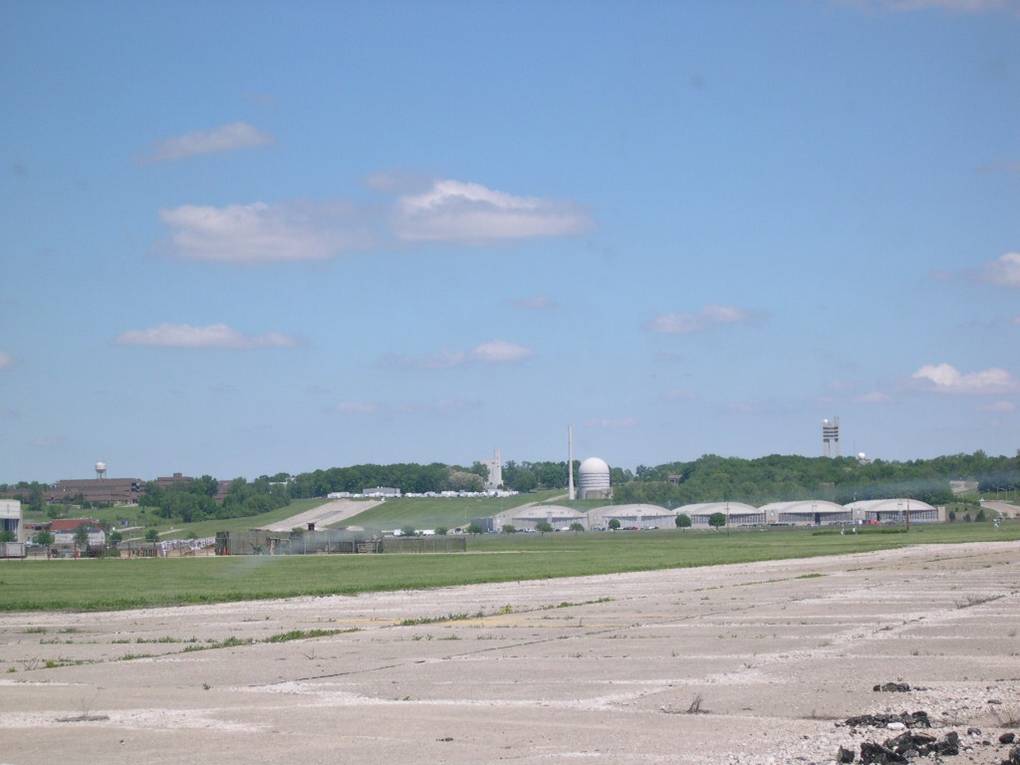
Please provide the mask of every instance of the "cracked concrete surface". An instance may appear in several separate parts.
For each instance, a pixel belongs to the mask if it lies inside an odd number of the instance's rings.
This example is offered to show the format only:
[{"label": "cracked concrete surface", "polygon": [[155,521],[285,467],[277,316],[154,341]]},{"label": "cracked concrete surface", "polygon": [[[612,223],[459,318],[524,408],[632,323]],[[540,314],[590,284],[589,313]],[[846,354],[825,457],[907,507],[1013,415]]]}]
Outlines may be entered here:
[{"label": "cracked concrete surface", "polygon": [[[219,762],[385,763],[415,760],[443,763],[513,762],[700,763],[833,762],[837,746],[887,738],[887,731],[850,731],[835,722],[856,714],[926,709],[939,731],[958,730],[969,749],[946,761],[998,763],[1006,754],[995,741],[1013,711],[1020,717],[1020,542],[931,546],[845,556],[399,592],[96,613],[8,613],[0,616],[0,761],[5,763],[82,762]],[[260,642],[286,631],[344,629],[343,633],[285,642]],[[896,679],[924,689],[904,694],[874,693],[871,686]],[[216,648],[230,637],[253,643]],[[702,713],[687,713],[700,696]],[[967,727],[980,727],[983,734],[967,737]],[[56,722],[85,714],[86,722]]]}]

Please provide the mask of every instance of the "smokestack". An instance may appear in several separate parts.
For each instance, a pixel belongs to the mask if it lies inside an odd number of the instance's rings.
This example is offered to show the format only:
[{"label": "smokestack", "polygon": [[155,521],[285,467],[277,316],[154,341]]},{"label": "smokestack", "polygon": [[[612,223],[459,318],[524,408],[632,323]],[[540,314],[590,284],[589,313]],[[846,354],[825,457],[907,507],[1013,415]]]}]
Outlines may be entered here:
[{"label": "smokestack", "polygon": [[573,458],[572,435],[572,426],[568,426],[568,499],[573,502],[576,498],[573,476]]}]

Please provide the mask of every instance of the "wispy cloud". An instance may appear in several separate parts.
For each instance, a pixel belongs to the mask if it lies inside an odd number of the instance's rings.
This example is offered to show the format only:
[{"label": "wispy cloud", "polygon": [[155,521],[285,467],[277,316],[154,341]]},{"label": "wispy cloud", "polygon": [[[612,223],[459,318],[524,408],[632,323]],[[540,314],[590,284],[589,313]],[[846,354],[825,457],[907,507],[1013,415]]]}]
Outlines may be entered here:
[{"label": "wispy cloud", "polygon": [[352,207],[343,203],[323,204],[291,204],[273,205],[257,202],[252,204],[221,207],[188,205],[160,211],[160,217],[170,229],[172,247],[175,254],[189,258],[239,263],[250,262],[321,260],[333,257],[343,251],[365,247],[372,237],[358,219]]},{"label": "wispy cloud", "polygon": [[557,307],[557,303],[547,296],[543,295],[534,295],[515,299],[511,301],[511,305],[515,308],[523,310],[538,311],[553,309]]},{"label": "wispy cloud", "polygon": [[532,349],[518,344],[501,340],[492,340],[478,345],[471,350],[469,355],[471,359],[486,363],[517,363],[530,357],[535,353]]},{"label": "wispy cloud", "polygon": [[451,415],[480,408],[482,404],[479,400],[459,398],[445,398],[432,401],[417,401],[394,403],[386,403],[371,401],[348,401],[342,402],[333,407],[333,411],[344,415],[357,416],[382,416],[422,414],[427,415]]},{"label": "wispy cloud", "polygon": [[259,335],[246,335],[225,324],[215,324],[204,326],[164,323],[152,328],[126,331],[119,335],[116,340],[117,344],[175,348],[209,348],[246,349],[280,347],[290,347],[297,344],[294,338],[280,332],[271,332]]},{"label": "wispy cloud", "polygon": [[405,195],[398,199],[393,219],[393,232],[399,239],[407,241],[458,242],[467,243],[573,235],[583,232],[591,225],[588,216],[575,205],[534,197],[522,197],[491,189],[481,184],[448,179],[434,181],[429,189],[421,193]]},{"label": "wispy cloud", "polygon": [[941,393],[986,395],[1007,393],[1017,389],[1017,382],[1008,371],[998,368],[991,368],[974,372],[964,373],[948,363],[921,366],[911,377],[922,384],[929,390]]},{"label": "wispy cloud", "polygon": [[44,435],[35,437],[30,440],[30,445],[36,448],[48,449],[64,447],[66,440],[64,435]]},{"label": "wispy cloud", "polygon": [[636,427],[639,421],[633,417],[623,417],[619,418],[595,418],[584,421],[585,426],[591,428],[616,429],[624,429]]},{"label": "wispy cloud", "polygon": [[981,278],[985,281],[999,286],[1015,288],[1020,288],[1020,252],[1009,252],[985,265],[981,272]]},{"label": "wispy cloud", "polygon": [[662,314],[649,321],[646,327],[654,332],[670,334],[691,334],[722,326],[746,324],[752,321],[755,317],[750,311],[732,306],[707,305],[698,313],[678,313]]},{"label": "wispy cloud", "polygon": [[263,146],[273,142],[273,137],[244,122],[234,122],[208,130],[191,132],[183,135],[168,138],[157,142],[145,159],[152,162],[177,160],[194,156]]},{"label": "wispy cloud", "polygon": [[503,340],[496,339],[481,343],[466,351],[448,349],[429,354],[417,355],[406,355],[392,354],[382,358],[384,365],[418,369],[446,369],[474,362],[485,364],[509,364],[522,362],[535,354],[532,348]]},{"label": "wispy cloud", "polygon": [[854,397],[853,402],[867,404],[882,404],[892,402],[892,397],[888,394],[881,391],[871,391]]},{"label": "wispy cloud", "polygon": [[7,368],[13,364],[13,357],[9,354],[5,352],[0,351],[0,369]]},{"label": "wispy cloud", "polygon": [[380,407],[377,403],[366,401],[345,401],[337,404],[335,410],[341,414],[358,415],[369,415],[377,413]]},{"label": "wispy cloud", "polygon": [[678,388],[666,391],[662,395],[662,399],[669,401],[675,401],[694,400],[699,397],[692,391],[685,389]]},{"label": "wispy cloud", "polygon": [[907,11],[942,10],[965,13],[975,13],[993,11],[1015,11],[1020,10],[1020,3],[1016,0],[849,0],[853,5],[868,6],[895,11]]},{"label": "wispy cloud", "polygon": [[1016,411],[1016,406],[1013,402],[1004,400],[999,400],[984,405],[980,407],[981,411],[993,413],[1007,414]]}]

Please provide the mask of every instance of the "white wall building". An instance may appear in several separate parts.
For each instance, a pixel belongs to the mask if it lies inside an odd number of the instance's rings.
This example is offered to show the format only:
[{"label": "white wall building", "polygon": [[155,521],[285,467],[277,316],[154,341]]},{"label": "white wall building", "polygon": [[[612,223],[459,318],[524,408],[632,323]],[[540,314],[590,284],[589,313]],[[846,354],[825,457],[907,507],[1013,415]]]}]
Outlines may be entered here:
[{"label": "white wall building", "polygon": [[21,503],[19,500],[5,499],[0,499],[0,531],[8,531],[14,534],[14,542],[24,542],[23,531]]},{"label": "white wall building", "polygon": [[587,499],[608,499],[612,496],[610,472],[610,468],[604,460],[596,457],[589,457],[582,462],[578,469],[580,488],[579,486],[578,498],[582,500]]}]

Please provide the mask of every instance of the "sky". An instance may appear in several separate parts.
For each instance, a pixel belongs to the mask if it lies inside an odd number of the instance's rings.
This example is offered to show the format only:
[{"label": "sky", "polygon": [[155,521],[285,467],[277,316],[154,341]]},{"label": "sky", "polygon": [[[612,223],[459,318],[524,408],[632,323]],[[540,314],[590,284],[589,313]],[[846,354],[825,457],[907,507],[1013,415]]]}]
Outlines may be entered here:
[{"label": "sky", "polygon": [[843,452],[900,460],[973,450],[1014,454],[1020,438],[1020,0],[794,0],[770,2],[88,3],[0,2],[0,344],[0,482],[87,477],[100,459],[114,476],[149,478],[177,471],[226,477],[396,461],[472,463],[500,447],[506,460],[564,459],[567,424],[574,424],[576,457],[596,455],[621,468],[721,455],[821,454],[821,418],[840,417]]}]

